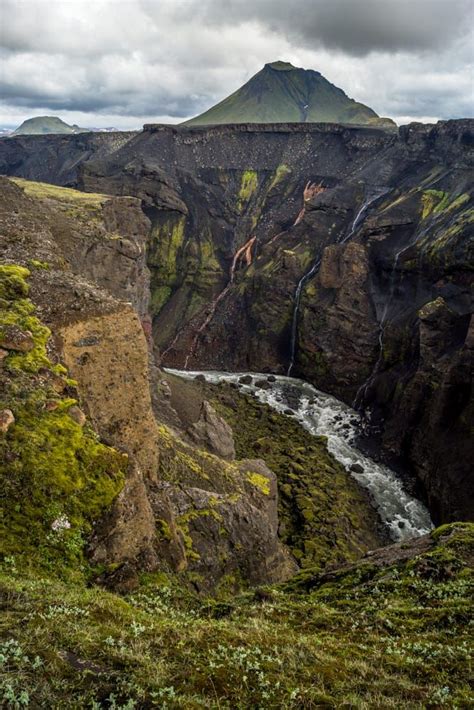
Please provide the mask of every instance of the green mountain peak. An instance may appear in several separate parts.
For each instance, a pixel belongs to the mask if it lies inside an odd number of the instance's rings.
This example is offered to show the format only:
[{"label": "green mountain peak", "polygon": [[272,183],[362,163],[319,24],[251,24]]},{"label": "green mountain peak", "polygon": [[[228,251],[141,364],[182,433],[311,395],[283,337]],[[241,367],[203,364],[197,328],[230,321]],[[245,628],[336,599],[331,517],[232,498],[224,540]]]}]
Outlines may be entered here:
[{"label": "green mountain peak", "polygon": [[343,90],[331,83],[317,71],[294,67],[291,63],[278,60],[267,64],[238,90],[202,114],[186,122],[189,125],[203,125],[241,123],[331,122],[386,127],[395,127],[394,123],[391,119],[381,118],[371,108],[348,97]]},{"label": "green mountain peak", "polygon": [[298,70],[295,66],[288,62],[280,61],[282,60],[278,60],[272,63],[268,63],[264,66],[279,71],[287,71]]}]

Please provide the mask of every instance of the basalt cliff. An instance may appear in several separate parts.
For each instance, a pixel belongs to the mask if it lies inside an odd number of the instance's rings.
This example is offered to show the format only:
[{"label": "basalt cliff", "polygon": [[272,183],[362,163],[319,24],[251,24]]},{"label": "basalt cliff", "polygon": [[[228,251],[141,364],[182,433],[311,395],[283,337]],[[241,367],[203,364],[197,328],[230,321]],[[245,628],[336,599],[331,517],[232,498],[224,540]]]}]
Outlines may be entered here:
[{"label": "basalt cliff", "polygon": [[474,493],[470,462],[472,335],[472,121],[443,121],[434,126],[411,124],[394,131],[329,124],[243,124],[205,128],[148,126],[140,134],[6,139],[0,145],[0,168],[4,173],[80,187],[84,191],[138,197],[150,224],[147,248],[153,340],[165,366],[287,372],[299,376],[366,412],[369,433],[390,463],[414,475],[436,522],[473,518]]}]

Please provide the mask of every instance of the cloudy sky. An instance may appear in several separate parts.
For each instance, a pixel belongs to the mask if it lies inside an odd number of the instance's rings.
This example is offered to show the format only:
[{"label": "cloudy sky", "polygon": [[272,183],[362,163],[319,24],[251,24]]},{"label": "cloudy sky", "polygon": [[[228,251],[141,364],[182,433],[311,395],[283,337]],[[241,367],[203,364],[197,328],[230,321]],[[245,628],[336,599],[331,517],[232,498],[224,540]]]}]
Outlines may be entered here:
[{"label": "cloudy sky", "polygon": [[351,96],[403,124],[412,120],[432,121],[473,115],[474,0],[0,0],[1,89],[0,126],[15,126],[31,115],[58,115],[69,123],[98,127],[136,128],[149,121],[179,122],[206,109],[239,87],[266,63],[281,59],[302,67],[316,69]]}]

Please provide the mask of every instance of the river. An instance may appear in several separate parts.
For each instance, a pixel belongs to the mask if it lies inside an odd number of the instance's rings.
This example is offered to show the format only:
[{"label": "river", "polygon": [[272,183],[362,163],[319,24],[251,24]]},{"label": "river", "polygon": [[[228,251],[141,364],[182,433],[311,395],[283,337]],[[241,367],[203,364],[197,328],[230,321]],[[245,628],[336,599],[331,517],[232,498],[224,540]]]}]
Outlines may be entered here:
[{"label": "river", "polygon": [[[340,400],[317,389],[305,381],[285,376],[270,376],[271,385],[267,390],[254,384],[260,380],[268,381],[270,375],[250,372],[232,373],[216,371],[189,371],[166,369],[169,373],[191,380],[198,375],[204,375],[209,383],[233,382],[238,384],[240,391],[251,395],[279,412],[296,419],[300,425],[314,435],[327,437],[328,450],[367,492],[392,540],[399,541],[422,535],[430,531],[433,527],[428,510],[421,502],[407,492],[399,475],[384,464],[374,461],[357,447],[357,437],[361,421],[358,413]],[[238,381],[245,375],[252,377],[251,383],[245,384]]]}]

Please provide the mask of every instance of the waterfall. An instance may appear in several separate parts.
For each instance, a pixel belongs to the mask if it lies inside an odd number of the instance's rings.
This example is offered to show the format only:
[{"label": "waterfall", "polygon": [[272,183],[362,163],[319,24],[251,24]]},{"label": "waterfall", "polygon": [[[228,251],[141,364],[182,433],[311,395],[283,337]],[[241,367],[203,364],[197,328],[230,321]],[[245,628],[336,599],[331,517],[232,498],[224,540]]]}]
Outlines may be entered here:
[{"label": "waterfall", "polygon": [[390,285],[389,291],[379,323],[379,332],[378,336],[379,352],[377,360],[373,369],[370,375],[359,388],[354,399],[352,406],[356,409],[361,409],[368,390],[373,384],[380,371],[383,361],[384,338],[386,329],[388,312],[394,298],[397,281],[397,268],[401,256],[406,251],[429,231],[430,225],[427,228],[421,231],[417,236],[406,245],[397,251],[395,255],[391,270]]},{"label": "waterfall", "polygon": [[379,324],[379,332],[378,336],[379,352],[378,358],[371,373],[364,383],[360,387],[357,392],[352,405],[355,409],[359,409],[366,396],[367,391],[372,385],[380,370],[383,360],[384,339],[387,315],[394,296],[396,282],[395,277],[397,272],[397,268],[400,256],[409,247],[405,247],[396,253],[392,267],[391,272],[390,288],[388,297],[385,303],[381,318]]},{"label": "waterfall", "polygon": [[[287,371],[287,376],[290,376],[295,362],[298,324],[299,309],[302,291],[305,285],[317,272],[321,263],[322,257],[318,257],[307,273],[305,273],[298,283],[294,297],[294,304],[292,320],[290,343],[290,359]],[[370,205],[388,192],[388,188],[381,188],[368,195],[356,215],[352,223],[349,232],[337,244],[343,244],[349,240],[355,233],[363,221]]]},{"label": "waterfall", "polygon": [[252,236],[242,247],[238,249],[234,255],[229,274],[229,280],[226,286],[210,304],[210,309],[208,314],[196,332],[192,342],[191,347],[185,359],[184,369],[187,369],[190,358],[194,355],[201,333],[205,330],[212,320],[219,304],[227,294],[234,282],[236,268],[239,261],[245,261],[246,266],[250,266],[252,262],[252,249],[256,240],[256,236]]},{"label": "waterfall", "polygon": [[287,371],[287,376],[290,376],[293,368],[296,352],[297,329],[298,323],[299,308],[302,290],[306,282],[310,280],[317,271],[321,263],[321,258],[318,258],[314,263],[309,271],[305,273],[298,283],[295,293],[294,300],[294,305],[292,319],[290,346],[290,353],[291,353],[289,365]]}]

